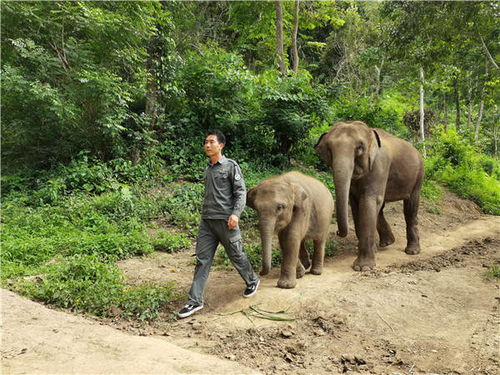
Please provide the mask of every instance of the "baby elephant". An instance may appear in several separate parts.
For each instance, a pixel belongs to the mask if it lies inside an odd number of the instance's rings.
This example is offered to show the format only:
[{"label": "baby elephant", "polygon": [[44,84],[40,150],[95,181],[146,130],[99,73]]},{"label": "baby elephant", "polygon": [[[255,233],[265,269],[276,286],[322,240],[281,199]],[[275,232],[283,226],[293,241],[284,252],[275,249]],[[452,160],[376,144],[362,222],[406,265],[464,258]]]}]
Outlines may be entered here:
[{"label": "baby elephant", "polygon": [[280,278],[277,284],[279,288],[294,288],[296,284],[296,278],[301,278],[310,265],[309,257],[303,241],[310,239],[314,240],[314,253],[312,259],[311,273],[317,275],[322,273],[325,248],[334,207],[334,201],[331,194],[325,185],[316,179],[297,172],[291,172],[266,179],[247,193],[247,205],[257,211],[259,218],[259,224],[263,253],[263,257],[261,275],[268,274],[271,267],[271,259],[272,237],[274,233],[278,234],[279,242],[283,255]]}]

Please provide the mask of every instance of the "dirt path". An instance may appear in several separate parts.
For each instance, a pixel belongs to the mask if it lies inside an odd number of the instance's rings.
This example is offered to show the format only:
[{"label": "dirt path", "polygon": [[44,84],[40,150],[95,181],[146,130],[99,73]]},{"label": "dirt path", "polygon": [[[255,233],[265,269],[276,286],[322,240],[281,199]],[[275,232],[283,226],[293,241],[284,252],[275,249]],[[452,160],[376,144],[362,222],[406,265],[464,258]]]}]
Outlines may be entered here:
[{"label": "dirt path", "polygon": [[[209,305],[205,312],[186,321],[178,322],[173,330],[173,342],[184,347],[233,359],[265,373],[296,374],[338,373],[405,374],[498,374],[500,341],[498,329],[500,321],[498,306],[500,295],[497,281],[484,280],[485,265],[500,264],[500,217],[484,217],[467,223],[441,235],[434,235],[423,240],[424,254],[410,257],[402,252],[405,242],[399,241],[389,249],[377,253],[378,271],[366,273],[354,273],[350,267],[354,257],[348,254],[328,260],[322,276],[306,275],[293,290],[283,290],[276,287],[278,272],[263,280],[259,293],[252,302],[238,298],[241,287],[237,276],[224,279],[225,289],[212,284],[209,293]],[[281,311],[292,305],[291,313],[297,320],[293,322],[279,322],[248,317],[243,313],[221,316],[216,312],[248,311],[253,304],[266,311]],[[192,332],[192,336],[187,338],[181,332]],[[204,327],[194,331],[191,327]]]},{"label": "dirt path", "polygon": [[189,374],[214,373],[226,374],[233,373],[250,374],[256,372],[236,363],[197,353],[183,349],[159,338],[135,336],[68,313],[52,310],[2,289],[1,293],[2,307],[2,361],[1,370],[2,374],[174,374]]},{"label": "dirt path", "polygon": [[[430,374],[498,374],[500,343],[499,286],[497,281],[485,279],[486,266],[500,263],[500,217],[482,216],[471,203],[448,194],[439,208],[441,214],[431,213],[424,209],[420,217],[422,253],[414,257],[404,254],[404,222],[399,205],[388,206],[386,217],[394,226],[397,242],[377,254],[377,271],[357,273],[351,269],[356,241],[352,232],[338,244],[341,254],[327,259],[322,276],[306,274],[291,291],[276,288],[279,268],[263,279],[258,294],[250,300],[241,297],[243,285],[236,272],[212,271],[206,291],[207,299],[205,308],[192,317],[172,323],[159,321],[150,326],[132,325],[121,322],[107,322],[125,332],[77,317],[48,309],[2,291],[3,321],[2,369],[7,373],[222,373],[248,373],[252,370],[272,374]],[[153,257],[130,259],[120,265],[130,282],[175,280],[187,290],[192,274],[191,256],[187,254],[157,254]],[[272,321],[249,316],[253,306],[270,311],[288,310],[294,321]],[[130,332],[140,335],[150,335],[154,337],[131,336]]]}]

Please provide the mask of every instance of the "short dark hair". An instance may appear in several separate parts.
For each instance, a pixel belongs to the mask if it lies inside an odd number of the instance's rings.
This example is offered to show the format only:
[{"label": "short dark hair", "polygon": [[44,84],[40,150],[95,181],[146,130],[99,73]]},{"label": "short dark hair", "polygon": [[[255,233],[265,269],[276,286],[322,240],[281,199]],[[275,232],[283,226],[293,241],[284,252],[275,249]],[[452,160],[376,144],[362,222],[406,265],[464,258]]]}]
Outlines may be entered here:
[{"label": "short dark hair", "polygon": [[221,131],[217,130],[209,130],[205,135],[205,139],[210,135],[214,135],[217,137],[217,141],[220,143],[224,144],[226,143],[226,139],[224,134]]}]

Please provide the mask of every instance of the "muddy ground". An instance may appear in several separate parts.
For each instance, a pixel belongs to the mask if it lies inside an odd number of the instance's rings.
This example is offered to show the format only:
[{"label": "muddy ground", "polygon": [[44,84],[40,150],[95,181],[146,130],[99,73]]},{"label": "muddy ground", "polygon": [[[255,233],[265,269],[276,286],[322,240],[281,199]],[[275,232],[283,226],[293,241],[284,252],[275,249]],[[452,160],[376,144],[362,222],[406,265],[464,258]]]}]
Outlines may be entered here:
[{"label": "muddy ground", "polygon": [[[249,300],[241,296],[244,286],[236,270],[212,270],[207,287],[205,308],[188,319],[171,322],[168,315],[152,324],[129,323],[116,319],[101,322],[118,329],[108,331],[142,340],[152,339],[166,341],[192,353],[212,356],[199,359],[200,368],[185,369],[184,373],[218,373],[217,366],[206,359],[217,357],[225,364],[231,362],[236,366],[229,373],[245,372],[249,369],[267,374],[358,374],[499,374],[500,361],[499,309],[500,293],[498,280],[484,278],[489,265],[500,265],[500,217],[482,215],[474,204],[448,192],[439,206],[424,203],[419,215],[422,253],[415,256],[405,255],[405,229],[401,203],[388,204],[385,217],[393,226],[396,243],[377,253],[377,270],[358,274],[350,268],[355,256],[356,240],[352,230],[346,239],[337,239],[338,254],[326,259],[324,273],[319,276],[308,274],[299,280],[295,289],[285,290],[276,287],[279,271],[278,267],[263,279],[258,293]],[[193,266],[191,250],[178,254],[157,253],[150,257],[130,259],[119,264],[130,283],[175,281],[187,292],[191,281]],[[19,363],[31,359],[22,353],[7,359],[3,348],[3,369],[22,369]],[[64,366],[52,367],[48,360],[45,365],[46,373],[64,373]],[[139,373],[160,373],[143,363]],[[27,317],[11,321],[11,326],[26,324]],[[68,374],[77,372],[70,360],[66,359]],[[279,321],[266,319],[265,314],[290,319]],[[49,347],[54,337],[45,337]],[[193,359],[186,356],[184,361],[192,363]],[[78,352],[72,351],[73,358],[78,358]],[[117,347],[122,339],[117,335]],[[54,314],[54,325],[59,318]]]}]

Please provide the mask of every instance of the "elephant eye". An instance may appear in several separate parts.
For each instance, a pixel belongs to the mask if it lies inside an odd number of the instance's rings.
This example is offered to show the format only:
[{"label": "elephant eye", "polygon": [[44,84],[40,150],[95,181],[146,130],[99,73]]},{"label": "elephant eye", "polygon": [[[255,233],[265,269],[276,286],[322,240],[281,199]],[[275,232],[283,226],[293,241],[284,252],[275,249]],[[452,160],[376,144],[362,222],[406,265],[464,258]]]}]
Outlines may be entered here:
[{"label": "elephant eye", "polygon": [[282,204],[278,204],[277,207],[277,212],[281,212],[284,208],[285,206]]},{"label": "elephant eye", "polygon": [[361,143],[361,144],[356,147],[355,152],[357,156],[361,155],[363,153],[364,149],[364,144]]}]

